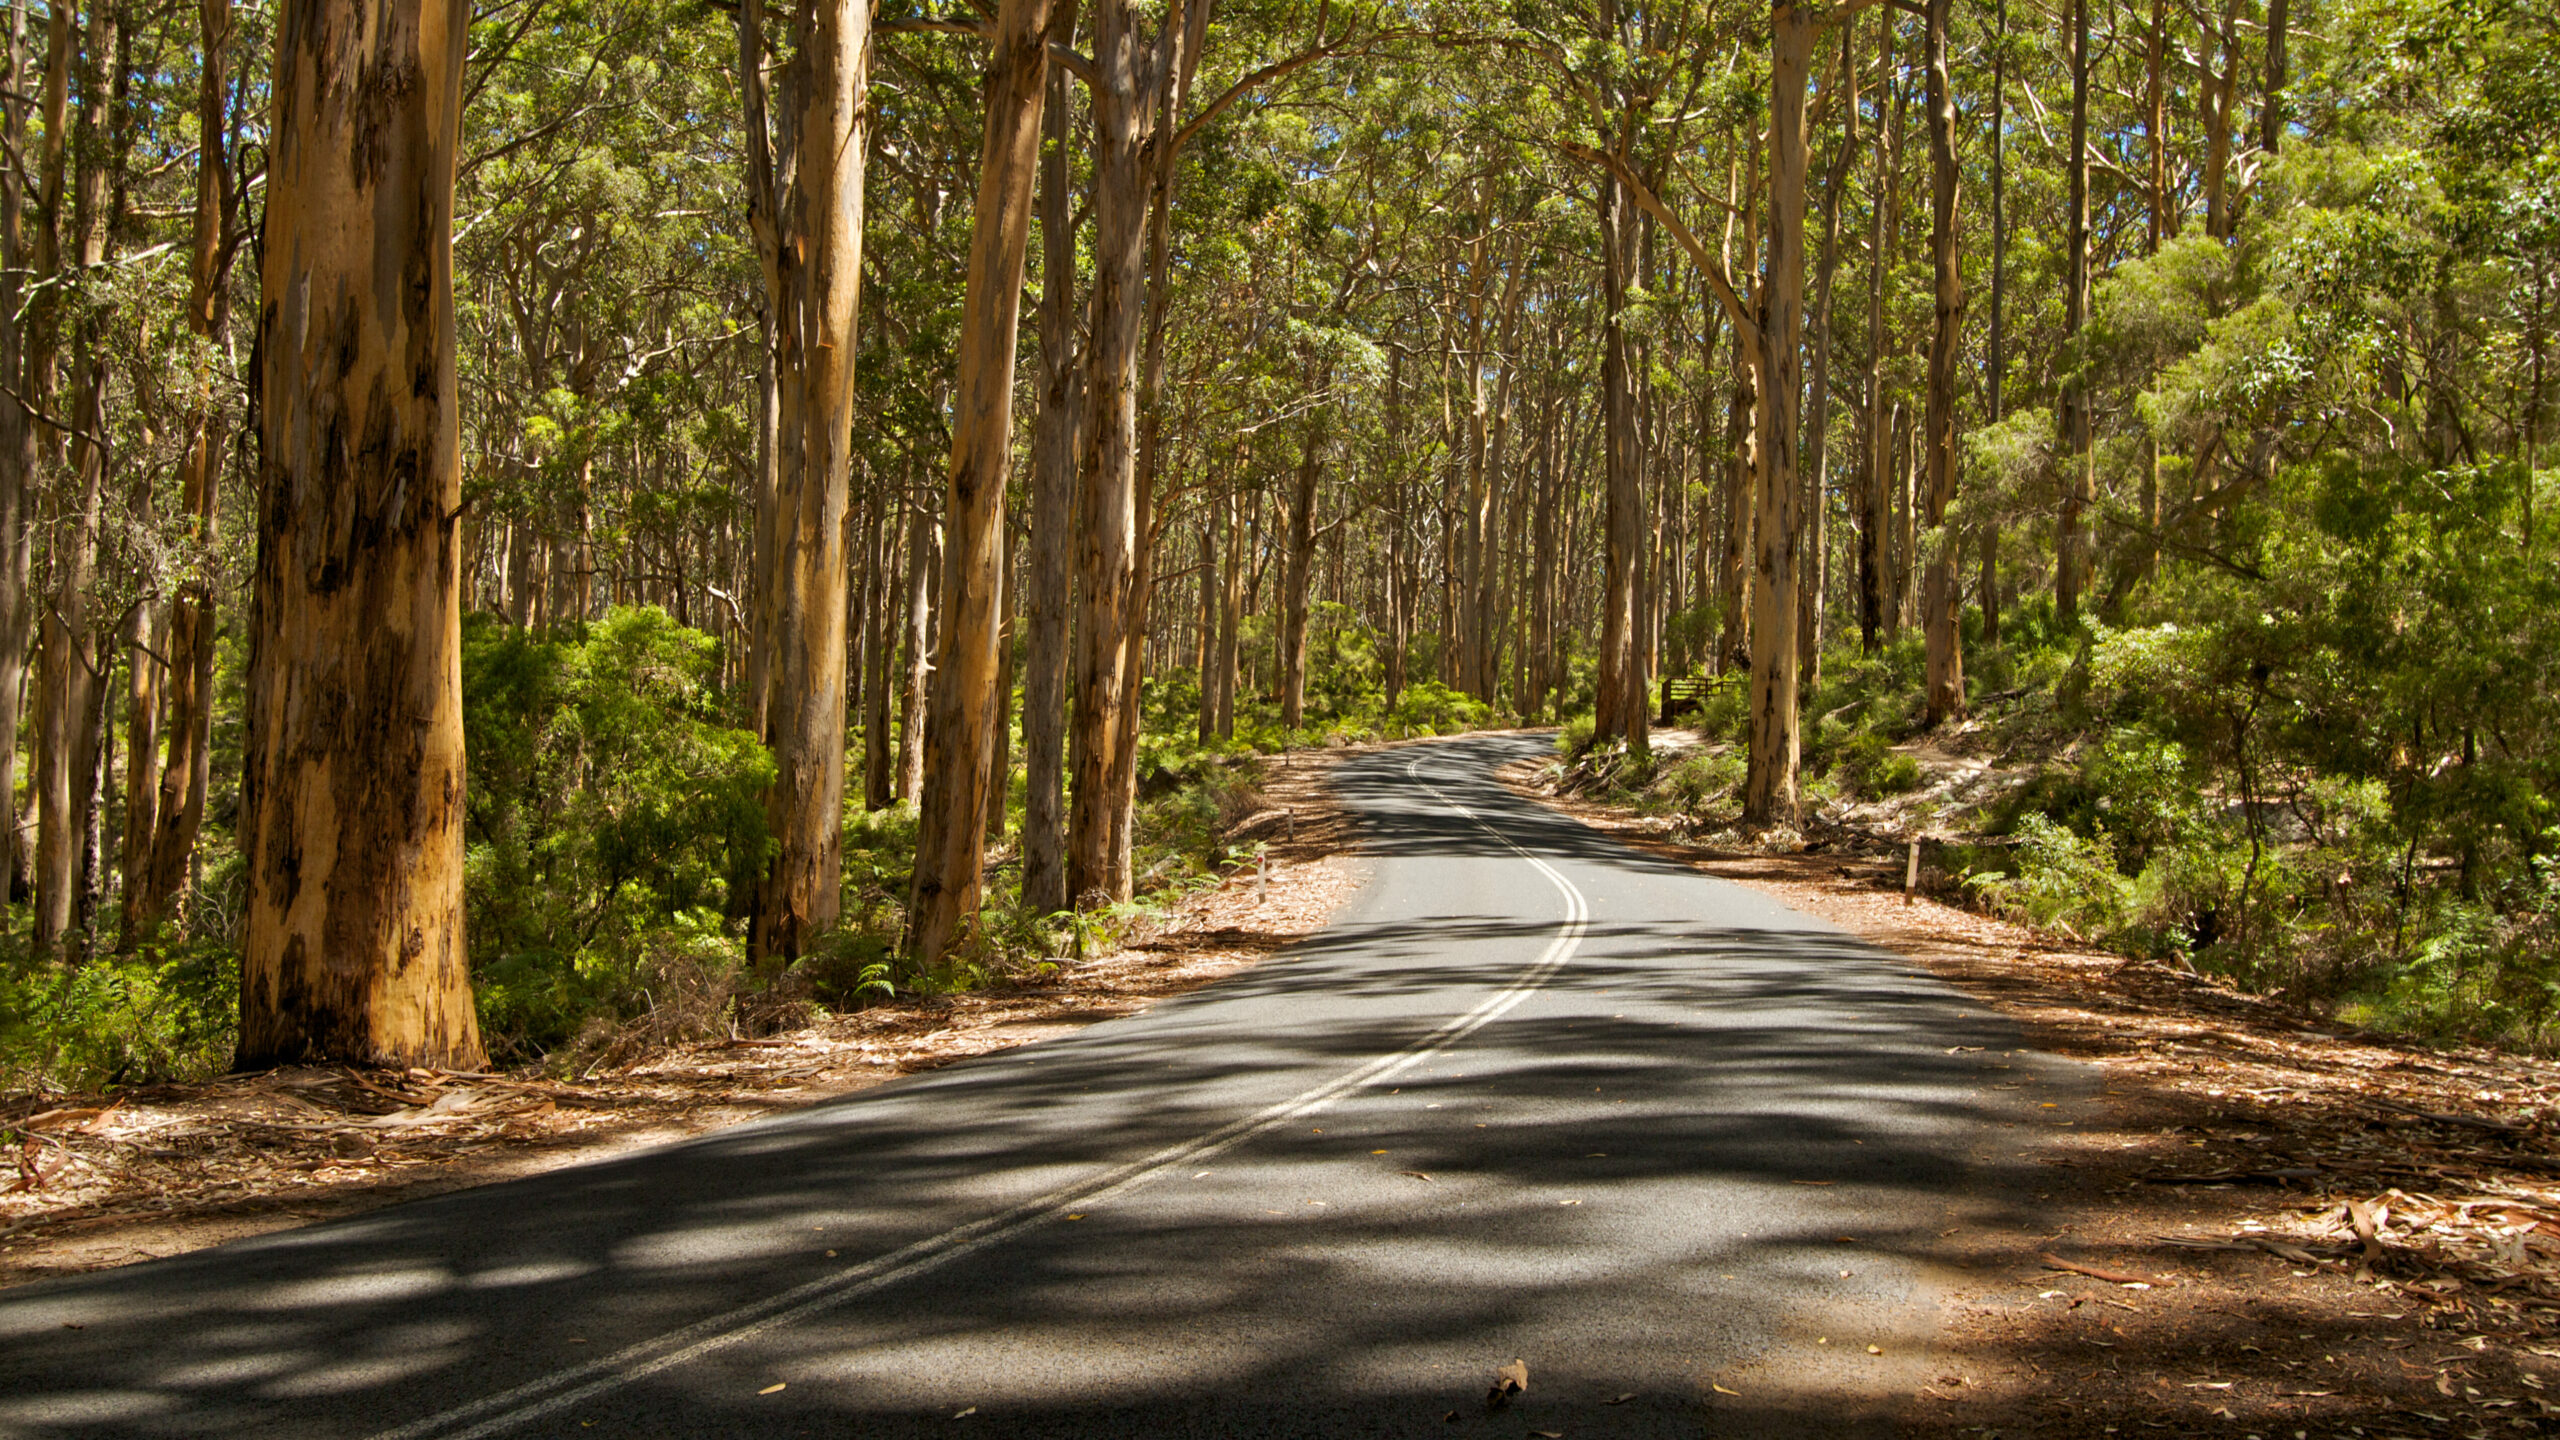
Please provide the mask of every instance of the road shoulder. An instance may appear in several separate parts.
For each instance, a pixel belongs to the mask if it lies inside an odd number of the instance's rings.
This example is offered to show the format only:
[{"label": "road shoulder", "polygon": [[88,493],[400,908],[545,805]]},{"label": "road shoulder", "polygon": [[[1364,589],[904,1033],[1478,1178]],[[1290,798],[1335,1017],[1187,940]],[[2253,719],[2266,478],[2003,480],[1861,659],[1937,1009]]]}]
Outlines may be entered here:
[{"label": "road shoulder", "polygon": [[1905,1404],[1898,1429],[1913,1435],[2087,1436],[2101,1430],[2246,1436],[2540,1434],[2560,1397],[2560,1159],[2553,1156],[2560,1066],[2476,1049],[2433,1048],[2316,1026],[2278,1005],[2151,964],[2135,965],[1901,889],[1901,857],[1888,854],[1743,855],[1672,842],[1646,817],[1554,793],[1551,762],[1520,761],[1502,772],[1513,789],[1646,850],[1764,892],[1911,960],[2012,1019],[2035,1048],[2098,1066],[2101,1093],[2033,1152],[2040,1179],[2026,1223],[1953,1235],[1953,1300],[1930,1379]]}]

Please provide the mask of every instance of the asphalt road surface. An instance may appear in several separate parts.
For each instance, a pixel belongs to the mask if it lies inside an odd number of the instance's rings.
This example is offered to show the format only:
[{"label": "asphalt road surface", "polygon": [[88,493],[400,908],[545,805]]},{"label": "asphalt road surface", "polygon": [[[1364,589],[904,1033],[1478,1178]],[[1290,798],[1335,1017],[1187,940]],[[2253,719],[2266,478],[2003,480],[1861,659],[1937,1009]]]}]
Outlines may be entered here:
[{"label": "asphalt road surface", "polygon": [[[1341,791],[1368,818],[1367,883],[1324,932],[1255,969],[1141,1014],[667,1148],[124,1269],[0,1293],[0,1434],[475,1439],[500,1436],[1888,1435],[1893,1401],[1929,1378],[1947,1276],[1931,1258],[1945,1234],[2024,1201],[2019,1141],[2089,1083],[2018,1048],[2012,1031],[1959,994],[1775,901],[1639,853],[1507,793],[1489,772],[1543,740],[1488,737],[1368,754],[1342,768]],[[1529,1390],[1497,1414],[1485,1402],[1497,1366],[1525,1360]]]}]

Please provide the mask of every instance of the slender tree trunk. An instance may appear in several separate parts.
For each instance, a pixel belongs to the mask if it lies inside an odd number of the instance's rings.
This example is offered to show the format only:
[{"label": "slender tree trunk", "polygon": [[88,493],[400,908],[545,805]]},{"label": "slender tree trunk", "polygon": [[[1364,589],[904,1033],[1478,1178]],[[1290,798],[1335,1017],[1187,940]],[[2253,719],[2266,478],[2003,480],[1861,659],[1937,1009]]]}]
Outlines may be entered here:
[{"label": "slender tree trunk", "polygon": [[1884,293],[1893,242],[1891,193],[1897,186],[1896,129],[1886,111],[1896,104],[1899,87],[1894,69],[1893,12],[1888,8],[1880,14],[1876,134],[1874,144],[1874,179],[1871,186],[1868,258],[1867,369],[1865,389],[1865,456],[1858,488],[1859,550],[1859,617],[1863,647],[1870,655],[1879,650],[1891,608],[1890,583],[1888,476],[1891,462],[1891,406],[1885,389],[1884,362],[1887,340]]},{"label": "slender tree trunk", "polygon": [[1289,514],[1283,581],[1283,658],[1282,727],[1292,732],[1302,726],[1307,672],[1307,627],[1309,611],[1309,583],[1314,544],[1313,518],[1327,439],[1322,415],[1310,416],[1302,440],[1303,447]]},{"label": "slender tree trunk", "polygon": [[975,923],[979,905],[990,772],[989,728],[997,710],[994,692],[1002,621],[1004,497],[1011,456],[1015,344],[1039,147],[1056,0],[1005,0],[998,14],[983,88],[986,119],[963,316],[949,488],[939,669],[933,675],[909,930],[909,950],[920,961],[938,964]]},{"label": "slender tree trunk", "polygon": [[1635,416],[1635,380],[1624,323],[1634,267],[1635,207],[1623,184],[1613,176],[1601,182],[1601,226],[1605,337],[1602,364],[1605,534],[1600,659],[1595,731],[1599,738],[1622,740],[1631,751],[1648,750],[1649,694],[1636,632],[1643,504],[1640,445]]},{"label": "slender tree trunk", "polygon": [[[1990,127],[1990,191],[1992,234],[1991,287],[1988,341],[1985,354],[1986,421],[1996,427],[2004,418],[2003,393],[2007,362],[2005,322],[2007,227],[2005,196],[2005,57],[2007,0],[1998,0],[1995,19],[1995,40]],[[1983,642],[1988,646],[2000,644],[2000,602],[1998,556],[2001,534],[2000,515],[1987,510],[1982,521],[1980,591]]]},{"label": "slender tree trunk", "polygon": [[[2225,0],[2216,39],[2220,71],[2207,70],[2201,106],[2207,129],[2202,182],[2206,204],[2207,235],[2217,240],[2227,240],[2232,232],[2233,208],[2229,191],[2229,172],[2234,140],[2236,95],[2239,65],[2238,24],[2242,0]],[[2085,52],[2087,28],[2085,0],[2071,0],[2073,21],[2080,39],[2076,53]],[[2086,59],[2074,59],[2075,97],[2086,90]],[[2075,99],[2075,122],[2086,105]]]},{"label": "slender tree trunk", "polygon": [[1845,87],[1844,132],[1825,185],[1823,243],[1817,266],[1810,339],[1813,350],[1805,435],[1806,497],[1806,563],[1810,568],[1802,587],[1799,614],[1799,662],[1802,687],[1809,693],[1819,684],[1829,573],[1828,501],[1831,328],[1833,285],[1840,250],[1846,178],[1861,145],[1853,26],[1843,26],[1840,75]]},{"label": "slender tree trunk", "polygon": [[[108,658],[97,636],[94,589],[109,456],[106,451],[106,301],[76,291],[72,368],[70,481],[54,523],[54,594],[39,630],[38,685],[40,704],[35,782],[39,814],[33,947],[45,954],[79,923],[87,852],[95,815],[98,730],[93,715],[103,700]],[[93,4],[78,56],[81,98],[73,141],[75,256],[82,275],[96,274],[106,259],[111,238],[109,143],[111,97],[121,92],[107,80],[116,47],[117,6]]]},{"label": "slender tree trunk", "polygon": [[918,799],[924,755],[927,688],[933,668],[934,574],[939,564],[940,528],[929,504],[917,503],[911,510],[908,529],[904,642],[904,672],[899,689],[898,743],[892,789],[897,800],[911,802]]},{"label": "slender tree trunk", "polygon": [[1804,4],[1783,0],[1771,10],[1771,104],[1766,291],[1756,340],[1761,358],[1759,448],[1762,460],[1756,527],[1750,744],[1744,791],[1744,818],[1753,823],[1795,823],[1800,817],[1800,737],[1798,651],[1796,635],[1801,480],[1798,472],[1803,302],[1803,214],[1808,164],[1805,101],[1817,28],[1817,16]]},{"label": "slender tree trunk", "polygon": [[[2056,541],[2056,606],[2058,620],[2066,628],[2077,623],[2086,572],[2084,518],[2092,486],[2087,381],[2076,367],[2062,379],[2057,428],[2056,480],[2061,499]],[[2088,0],[2068,0],[2070,33],[2067,38],[2073,94],[2069,144],[2067,237],[2064,264],[2064,347],[2071,353],[2089,314],[2090,266]]]},{"label": "slender tree trunk", "polygon": [[765,805],[775,851],[759,891],[749,937],[751,959],[789,963],[839,919],[845,736],[846,514],[850,502],[852,429],[868,116],[869,9],[845,0],[822,0],[792,15],[795,51],[781,73],[778,167],[768,149],[761,0],[741,0],[738,23],[749,165],[749,219],[765,274],[778,398],[777,461],[763,533],[770,537],[770,559],[759,575],[759,614],[765,616],[765,739],[777,768]]},{"label": "slender tree trunk", "polygon": [[1931,726],[1962,719],[1966,708],[1960,629],[1961,591],[1957,574],[1958,547],[1946,519],[1956,493],[1956,374],[1967,302],[1958,253],[1959,174],[1955,152],[1956,117],[1948,59],[1949,0],[1929,0],[1926,53],[1932,186],[1932,256],[1935,308],[1922,439],[1925,452],[1925,544],[1922,614],[1926,653],[1925,722]]},{"label": "slender tree trunk", "polygon": [[[29,173],[30,140],[21,77],[27,76],[27,8],[22,2],[10,9],[8,93],[0,98],[6,128],[5,165],[0,167],[0,376],[18,385],[29,406],[43,410],[50,401],[52,286],[30,297],[27,282],[50,280],[59,266],[52,238],[61,186],[62,125],[68,56],[68,9],[54,6],[55,31],[60,37],[34,78],[46,126],[45,147],[34,174]],[[7,897],[26,860],[15,800],[27,657],[35,608],[31,591],[38,477],[43,451],[39,428],[18,405],[0,403],[0,805],[9,812],[0,828],[0,898]],[[24,213],[25,199],[31,191],[40,197],[37,233],[30,244]]]},{"label": "slender tree trunk", "polygon": [[897,638],[904,633],[897,623],[898,602],[893,593],[901,541],[894,514],[898,502],[889,484],[875,476],[866,523],[866,629],[863,706],[865,809],[874,812],[894,806],[894,735],[891,717],[892,676],[896,668]]},{"label": "slender tree trunk", "polygon": [[[221,469],[229,444],[227,407],[215,393],[213,363],[229,339],[228,278],[235,250],[228,235],[238,209],[229,171],[228,50],[233,31],[231,0],[200,0],[201,63],[198,108],[199,148],[188,326],[197,339],[187,440],[180,461],[180,506],[191,533],[195,565],[210,568],[218,532]],[[156,819],[137,910],[145,928],[168,916],[185,887],[202,823],[209,774],[216,624],[211,577],[198,571],[181,582],[171,621],[167,706],[168,756],[160,775]]]},{"label": "slender tree trunk", "polygon": [[1146,154],[1155,124],[1155,56],[1146,25],[1129,0],[1100,0],[1094,45],[1095,79],[1089,86],[1094,128],[1093,178],[1094,274],[1089,310],[1084,413],[1078,447],[1077,581],[1073,710],[1069,749],[1075,779],[1067,836],[1067,884],[1072,904],[1125,899],[1127,876],[1114,874],[1112,841],[1118,807],[1110,786],[1111,767],[1122,745],[1124,662],[1141,519],[1136,491],[1137,391],[1150,200]]},{"label": "slender tree trunk", "polygon": [[[1074,209],[1068,148],[1075,130],[1066,72],[1053,67],[1044,119],[1044,150],[1039,200],[1043,250],[1038,401],[1032,445],[1032,497],[1023,714],[1026,792],[1022,837],[1024,905],[1038,914],[1053,914],[1069,908],[1063,845],[1069,614],[1072,599],[1078,439],[1079,371],[1076,362]],[[1072,18],[1059,19],[1061,30],[1073,30]]]},{"label": "slender tree trunk", "polygon": [[[485,1064],[469,987],[462,922],[463,793],[457,522],[461,500],[450,229],[469,8],[448,0],[297,0],[278,14],[261,282],[259,550],[253,576],[241,848],[247,873],[238,1067],[330,1060],[475,1069]],[[374,46],[345,48],[348,34],[380,36]]]},{"label": "slender tree trunk", "polygon": [[2288,82],[2288,51],[2289,25],[2288,0],[2267,0],[2264,48],[2265,75],[2259,148],[2269,156],[2278,153],[2285,125],[2285,94]]}]

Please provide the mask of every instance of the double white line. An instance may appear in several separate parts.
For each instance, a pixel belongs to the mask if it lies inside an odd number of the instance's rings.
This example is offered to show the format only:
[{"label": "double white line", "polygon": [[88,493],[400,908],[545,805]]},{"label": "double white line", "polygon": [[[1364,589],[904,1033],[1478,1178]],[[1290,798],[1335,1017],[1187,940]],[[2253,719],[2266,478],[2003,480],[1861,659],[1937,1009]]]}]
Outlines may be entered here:
[{"label": "double white line", "polygon": [[377,1434],[372,1440],[482,1440],[565,1410],[633,1382],[693,1361],[811,1317],[990,1247],[1140,1186],[1175,1168],[1198,1163],[1283,1124],[1321,1110],[1347,1093],[1383,1082],[1431,1058],[1519,1005],[1569,960],[1587,928],[1588,906],[1580,891],[1558,871],[1419,776],[1419,756],[1406,772],[1448,807],[1512,850],[1556,886],[1567,910],[1554,938],[1538,959],[1501,990],[1407,1046],[1225,1126],[846,1269],[504,1391]]}]

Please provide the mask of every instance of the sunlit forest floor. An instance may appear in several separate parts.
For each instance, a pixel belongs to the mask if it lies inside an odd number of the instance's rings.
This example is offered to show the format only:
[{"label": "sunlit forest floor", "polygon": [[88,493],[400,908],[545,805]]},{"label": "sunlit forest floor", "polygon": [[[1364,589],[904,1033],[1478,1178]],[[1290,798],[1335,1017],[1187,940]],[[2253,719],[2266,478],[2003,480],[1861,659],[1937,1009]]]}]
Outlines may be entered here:
[{"label": "sunlit forest floor", "polygon": [[0,1171],[0,1287],[163,1256],[411,1199],[589,1161],[821,1101],[976,1055],[1055,1037],[1233,974],[1321,926],[1357,883],[1345,855],[1355,841],[1349,816],[1331,798],[1327,776],[1352,750],[1338,747],[1275,758],[1258,786],[1265,806],[1236,825],[1262,842],[1269,869],[1242,864],[1218,887],[1191,895],[1163,921],[1132,930],[1112,952],[1066,962],[1044,980],[881,1003],[773,1032],[653,1045],[640,1034],[575,1075],[287,1069],[197,1083],[0,1099],[0,1124],[28,1137]]},{"label": "sunlit forest floor", "polygon": [[1508,768],[1513,785],[1638,844],[1754,887],[1912,958],[2014,1018],[2030,1045],[2099,1067],[2098,1102],[2021,1145],[2051,1172],[2031,1228],[1948,1236],[1963,1256],[1939,1364],[1908,1410],[1908,1434],[2088,1435],[2094,1419],[2123,1430],[2223,1434],[2433,1434],[2542,1433],[2560,1390],[2560,1167],[2560,1065],[2485,1048],[2423,1046],[2327,1023],[2156,962],[2133,961],[1903,889],[1908,851],[1875,837],[1810,853],[1760,855],[1671,839],[1661,817],[1559,793],[1560,766],[1545,760]]}]

